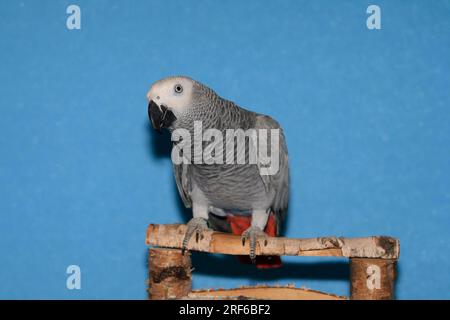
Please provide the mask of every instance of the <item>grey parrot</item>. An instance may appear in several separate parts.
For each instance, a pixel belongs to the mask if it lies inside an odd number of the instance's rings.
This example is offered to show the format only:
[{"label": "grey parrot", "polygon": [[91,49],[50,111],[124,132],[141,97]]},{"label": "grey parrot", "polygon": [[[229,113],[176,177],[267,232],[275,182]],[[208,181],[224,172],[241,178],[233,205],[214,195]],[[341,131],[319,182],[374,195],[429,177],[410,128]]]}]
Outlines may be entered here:
[{"label": "grey parrot", "polygon": [[[211,229],[241,235],[242,243],[249,242],[249,258],[260,267],[276,267],[282,264],[279,257],[255,257],[256,244],[265,245],[267,236],[278,236],[280,227],[288,207],[289,191],[289,172],[287,147],[283,131],[278,122],[268,116],[247,110],[221,97],[208,87],[188,77],[178,76],[165,78],[154,83],[147,94],[148,102],[148,114],[153,127],[158,131],[166,127],[172,134],[173,148],[177,147],[179,141],[173,141],[174,133],[181,130],[195,138],[195,123],[201,123],[203,131],[213,129],[227,137],[220,141],[202,141],[201,146],[222,142],[224,144],[235,137],[226,135],[226,130],[243,130],[278,129],[278,148],[273,150],[277,152],[278,170],[272,174],[262,174],[260,170],[263,166],[258,159],[254,162],[236,163],[236,158],[240,152],[245,154],[245,159],[249,159],[250,150],[257,147],[258,138],[246,137],[247,142],[241,151],[238,146],[234,145],[231,151],[225,150],[225,155],[231,152],[234,163],[210,163],[194,161],[192,155],[180,154],[187,160],[180,163],[172,163],[176,184],[184,205],[193,210],[193,218],[187,223],[187,229],[182,246],[184,252],[191,237],[195,235],[197,240],[203,230]],[[187,149],[194,150],[194,146],[190,145]],[[265,258],[259,262],[255,258]],[[268,146],[269,151],[274,147]]]}]

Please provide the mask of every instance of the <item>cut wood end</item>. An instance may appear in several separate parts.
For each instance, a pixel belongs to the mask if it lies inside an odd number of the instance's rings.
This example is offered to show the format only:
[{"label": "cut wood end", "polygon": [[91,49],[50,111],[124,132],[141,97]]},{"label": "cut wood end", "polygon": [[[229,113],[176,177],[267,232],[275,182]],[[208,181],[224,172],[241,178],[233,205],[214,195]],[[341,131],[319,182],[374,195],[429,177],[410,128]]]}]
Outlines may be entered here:
[{"label": "cut wood end", "polygon": [[146,239],[145,241],[146,245],[150,245],[151,243],[150,239],[151,233],[152,235],[155,231],[154,232],[155,226],[154,224],[149,224],[149,225],[146,232]]}]

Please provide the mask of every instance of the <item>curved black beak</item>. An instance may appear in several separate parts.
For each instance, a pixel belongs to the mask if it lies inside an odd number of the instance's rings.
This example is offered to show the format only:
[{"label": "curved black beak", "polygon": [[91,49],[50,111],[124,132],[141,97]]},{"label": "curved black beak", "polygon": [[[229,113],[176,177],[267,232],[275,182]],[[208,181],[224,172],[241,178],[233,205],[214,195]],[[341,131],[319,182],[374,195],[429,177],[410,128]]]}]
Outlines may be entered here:
[{"label": "curved black beak", "polygon": [[176,119],[176,118],[172,111],[168,109],[165,105],[158,106],[152,99],[148,106],[148,115],[154,129],[160,133],[162,128],[169,128]]}]

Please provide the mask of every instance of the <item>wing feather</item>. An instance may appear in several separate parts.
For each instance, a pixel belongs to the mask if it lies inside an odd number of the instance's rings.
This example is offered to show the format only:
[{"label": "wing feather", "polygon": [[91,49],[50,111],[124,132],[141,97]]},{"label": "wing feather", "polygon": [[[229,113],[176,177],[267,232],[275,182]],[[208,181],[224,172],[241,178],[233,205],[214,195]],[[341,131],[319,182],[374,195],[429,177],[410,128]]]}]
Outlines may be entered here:
[{"label": "wing feather", "polygon": [[[268,190],[274,189],[275,195],[272,205],[272,209],[277,217],[278,220],[283,220],[287,211],[289,198],[289,176],[288,153],[287,147],[283,130],[280,126],[277,121],[266,115],[258,115],[255,124],[255,129],[279,129],[280,134],[279,139],[279,170],[273,175],[261,175],[261,177]],[[258,167],[262,167],[259,163]]]},{"label": "wing feather", "polygon": [[190,173],[190,165],[182,163],[183,164],[173,164],[173,168],[176,184],[180,195],[185,206],[185,207],[190,208],[192,205],[192,201],[190,195],[191,188]]}]

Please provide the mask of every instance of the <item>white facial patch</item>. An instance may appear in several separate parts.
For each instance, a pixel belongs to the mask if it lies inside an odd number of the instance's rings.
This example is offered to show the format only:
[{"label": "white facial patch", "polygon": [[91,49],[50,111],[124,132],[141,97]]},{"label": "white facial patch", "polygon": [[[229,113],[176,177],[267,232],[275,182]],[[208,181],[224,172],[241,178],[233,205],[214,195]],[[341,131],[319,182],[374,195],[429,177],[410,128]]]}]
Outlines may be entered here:
[{"label": "white facial patch", "polygon": [[187,107],[191,105],[192,94],[193,88],[193,84],[192,80],[188,78],[178,77],[172,77],[174,78],[169,78],[158,81],[152,85],[147,95],[148,101],[153,100],[159,106],[163,104],[174,111],[175,113],[179,112],[181,113]]}]

